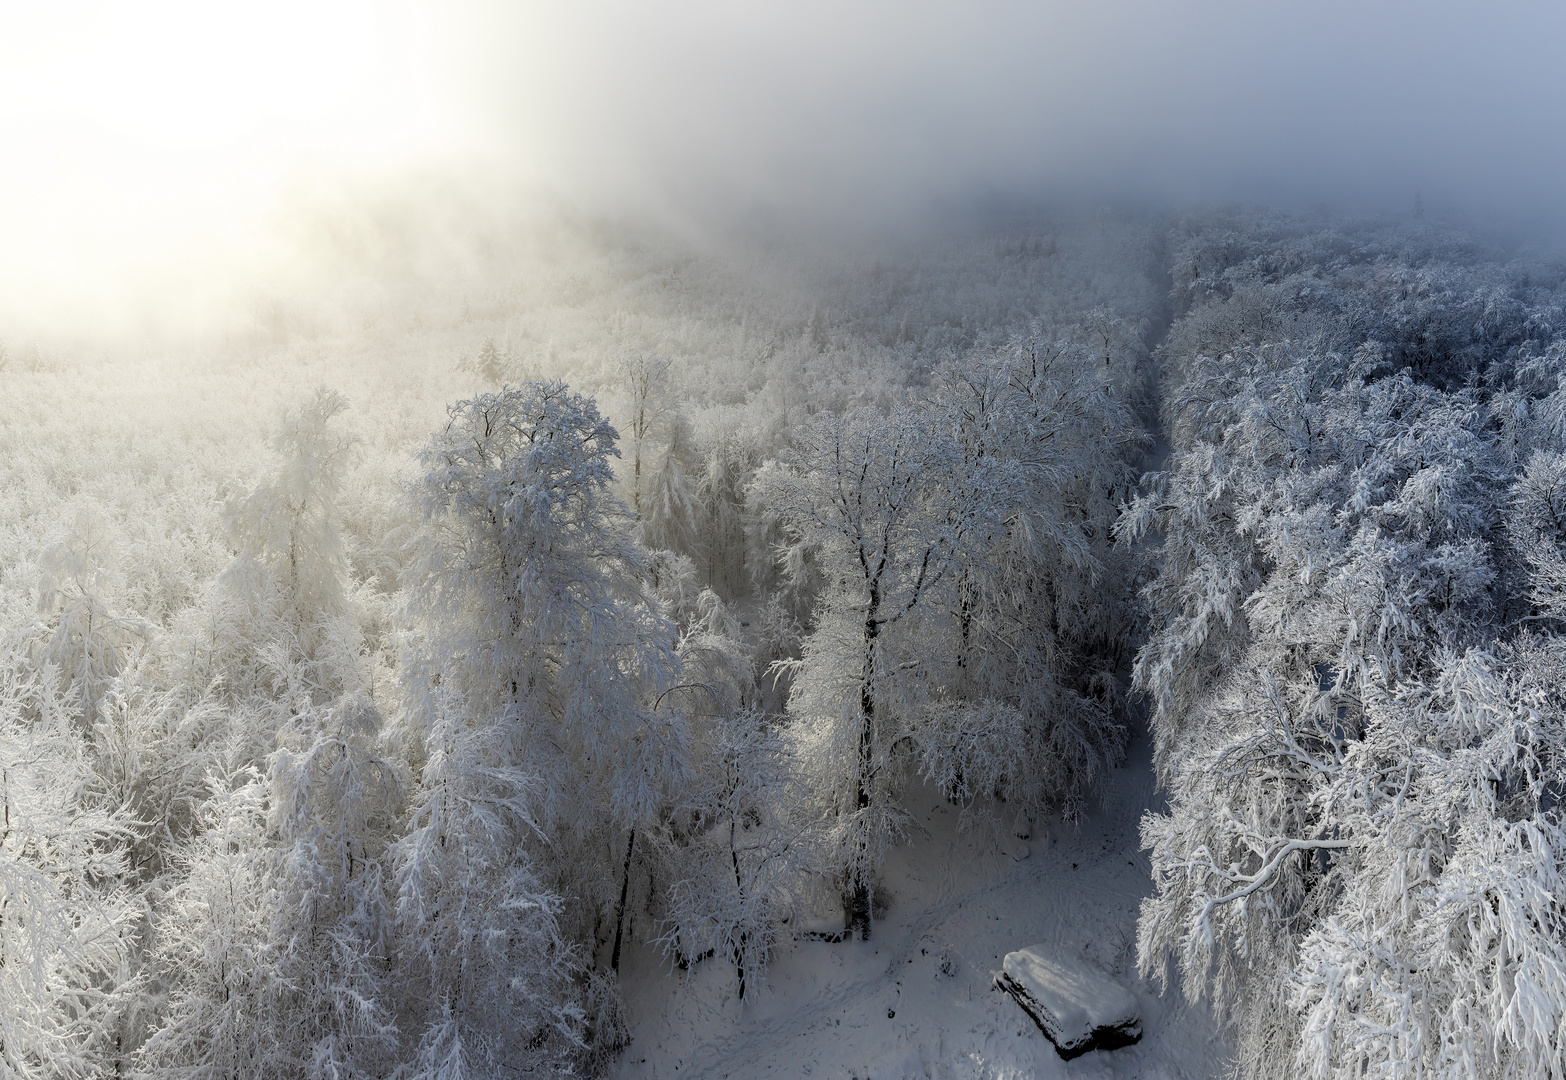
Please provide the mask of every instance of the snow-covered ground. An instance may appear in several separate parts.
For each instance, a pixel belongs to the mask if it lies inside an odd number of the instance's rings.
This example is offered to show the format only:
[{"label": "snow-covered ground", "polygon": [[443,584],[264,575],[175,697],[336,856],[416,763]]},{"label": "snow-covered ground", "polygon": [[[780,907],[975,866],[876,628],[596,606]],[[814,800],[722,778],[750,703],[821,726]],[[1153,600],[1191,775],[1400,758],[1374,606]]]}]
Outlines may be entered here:
[{"label": "snow-covered ground", "polygon": [[[998,1080],[1023,1077],[1200,1078],[1224,1073],[1224,1048],[1209,1012],[1136,977],[1135,925],[1140,899],[1151,890],[1146,861],[1138,848],[1138,818],[1156,799],[1146,736],[1137,736],[1124,768],[1114,771],[1104,806],[1076,826],[1036,825],[1029,840],[1014,839],[1007,828],[958,829],[958,811],[932,790],[908,801],[929,833],[892,853],[884,875],[891,906],[869,942],[802,942],[775,960],[766,990],[735,1002],[733,967],[712,960],[673,974],[654,948],[642,946],[631,955],[623,975],[634,1040],[621,1063],[620,1079],[795,1077],[870,1080]],[[1063,1061],[1017,1004],[991,985],[1006,952],[1042,942],[1081,955],[1128,986],[1142,1007],[1144,1034],[1138,1045]]]}]

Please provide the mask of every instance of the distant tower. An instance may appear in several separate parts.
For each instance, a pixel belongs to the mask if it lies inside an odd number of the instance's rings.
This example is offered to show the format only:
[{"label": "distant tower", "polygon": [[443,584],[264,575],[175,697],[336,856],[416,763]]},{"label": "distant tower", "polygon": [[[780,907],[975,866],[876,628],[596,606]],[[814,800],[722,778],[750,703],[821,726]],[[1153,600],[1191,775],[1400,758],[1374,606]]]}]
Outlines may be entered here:
[{"label": "distant tower", "polygon": [[1414,219],[1418,220],[1423,218],[1424,214],[1424,210],[1422,197],[1417,191],[1414,197],[1413,212]]}]

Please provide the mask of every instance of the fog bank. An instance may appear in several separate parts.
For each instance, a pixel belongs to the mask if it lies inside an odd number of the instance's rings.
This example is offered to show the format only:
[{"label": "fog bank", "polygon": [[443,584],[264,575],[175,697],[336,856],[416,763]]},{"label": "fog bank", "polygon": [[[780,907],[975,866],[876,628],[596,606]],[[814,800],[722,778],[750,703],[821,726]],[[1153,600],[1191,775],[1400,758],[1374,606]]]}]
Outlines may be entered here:
[{"label": "fog bank", "polygon": [[[259,283],[303,285],[325,220],[375,202],[408,205],[410,190],[459,206],[472,233],[531,204],[658,219],[708,231],[764,216],[792,230],[905,229],[983,200],[1134,202],[1165,208],[1228,202],[1409,215],[1418,197],[1427,213],[1552,243],[1561,226],[1558,193],[1566,183],[1566,128],[1552,55],[1566,33],[1566,8],[1542,3],[1250,4],[1219,0],[1177,6],[1118,0],[1093,5],[1013,2],[730,5],[530,2],[280,4],[241,15],[171,1],[137,6],[87,2],[0,11],[0,138],[12,166],[0,175],[0,320],[10,331],[190,329],[253,302]],[[445,205],[413,215],[453,220]]]}]

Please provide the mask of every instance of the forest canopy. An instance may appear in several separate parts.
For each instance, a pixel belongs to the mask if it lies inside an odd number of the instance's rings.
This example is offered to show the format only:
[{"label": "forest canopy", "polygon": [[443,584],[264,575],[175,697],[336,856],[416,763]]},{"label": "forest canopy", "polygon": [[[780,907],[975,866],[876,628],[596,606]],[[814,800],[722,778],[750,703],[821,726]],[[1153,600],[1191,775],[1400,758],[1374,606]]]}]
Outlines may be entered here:
[{"label": "forest canopy", "polygon": [[1566,768],[1566,266],[1428,220],[1330,219],[1239,210],[1165,214],[1008,212],[860,250],[766,236],[719,250],[656,230],[579,218],[521,227],[470,276],[344,296],[329,318],[299,296],[262,308],[246,332],[183,351],[106,354],[14,337],[0,357],[0,1076],[292,1077],[561,1075],[611,1072],[630,1038],[621,971],[627,949],[656,948],[668,979],[698,964],[721,970],[732,1000],[755,1000],[774,960],[820,926],[870,941],[896,901],[883,889],[888,853],[923,841],[911,808],[933,796],[959,811],[976,844],[1011,819],[1075,821],[1099,807],[1132,739],[1149,737],[1166,803],[1141,824],[1152,871],[1135,946],[1142,973],[1215,1006],[1245,1076],[1566,1076],[1566,831],[1560,799]]}]

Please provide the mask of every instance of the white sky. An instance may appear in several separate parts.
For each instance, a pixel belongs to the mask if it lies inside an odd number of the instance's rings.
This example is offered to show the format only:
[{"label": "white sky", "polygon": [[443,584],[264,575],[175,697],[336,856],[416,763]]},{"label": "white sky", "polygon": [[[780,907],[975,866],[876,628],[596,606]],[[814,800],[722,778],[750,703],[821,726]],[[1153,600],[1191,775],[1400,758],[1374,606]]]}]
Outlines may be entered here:
[{"label": "white sky", "polygon": [[266,4],[184,0],[0,2],[0,327],[96,320],[109,327],[218,304],[289,257],[279,223],[296,207],[413,175],[475,175],[549,185],[591,205],[655,204],[693,213],[758,204],[826,219],[919,214],[934,202],[989,192],[1133,195],[1165,200],[1256,200],[1408,208],[1417,190],[1433,212],[1558,226],[1566,173],[1566,93],[1556,55],[1566,40],[1566,4],[1491,0],[1486,3],[1256,0],[1014,0],[737,3],[732,0],[272,0]]},{"label": "white sky", "polygon": [[335,187],[354,178],[381,176],[447,156],[463,146],[462,109],[450,98],[431,13],[414,5],[363,0],[270,0],[266,5],[207,2],[64,0],[28,4],[0,0],[0,315],[22,323],[96,316],[117,324],[140,311],[167,307],[168,293],[186,293],[182,308],[221,300],[240,264],[252,273],[269,259],[268,234],[279,207],[321,185]]}]

